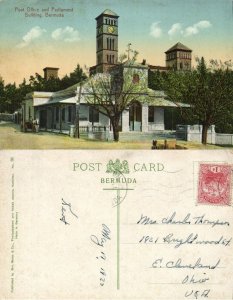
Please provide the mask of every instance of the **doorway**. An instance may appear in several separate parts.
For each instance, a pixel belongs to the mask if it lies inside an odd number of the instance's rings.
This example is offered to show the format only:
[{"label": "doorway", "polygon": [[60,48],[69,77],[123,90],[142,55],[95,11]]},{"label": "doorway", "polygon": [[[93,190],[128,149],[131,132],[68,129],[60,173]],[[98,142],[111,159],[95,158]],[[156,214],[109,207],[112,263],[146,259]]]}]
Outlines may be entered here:
[{"label": "doorway", "polygon": [[130,131],[141,131],[142,119],[142,107],[140,103],[138,102],[134,102],[130,105],[129,110],[129,121]]},{"label": "doorway", "polygon": [[39,122],[40,128],[46,128],[47,126],[47,110],[41,110],[40,113],[40,120]]}]

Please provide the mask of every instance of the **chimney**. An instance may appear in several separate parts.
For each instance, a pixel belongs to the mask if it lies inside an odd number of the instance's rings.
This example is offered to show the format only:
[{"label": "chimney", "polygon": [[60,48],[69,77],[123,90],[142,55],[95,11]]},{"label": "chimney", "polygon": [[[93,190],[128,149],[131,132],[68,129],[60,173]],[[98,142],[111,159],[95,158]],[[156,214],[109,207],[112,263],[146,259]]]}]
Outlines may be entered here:
[{"label": "chimney", "polygon": [[47,80],[51,78],[58,78],[58,72],[59,68],[47,67],[46,67],[43,69],[44,73],[44,79]]}]

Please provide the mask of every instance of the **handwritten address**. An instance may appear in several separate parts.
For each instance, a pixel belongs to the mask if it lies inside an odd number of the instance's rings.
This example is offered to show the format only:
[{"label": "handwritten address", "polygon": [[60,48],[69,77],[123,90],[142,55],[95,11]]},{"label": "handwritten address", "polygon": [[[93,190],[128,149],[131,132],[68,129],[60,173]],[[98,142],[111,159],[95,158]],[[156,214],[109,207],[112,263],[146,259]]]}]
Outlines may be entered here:
[{"label": "handwritten address", "polygon": [[[136,221],[135,226],[145,226],[144,233],[136,242],[141,245],[150,245],[155,248],[158,245],[162,245],[163,249],[168,247],[174,249],[172,258],[167,255],[160,254],[155,256],[151,259],[151,263],[150,268],[154,269],[159,274],[160,270],[167,270],[167,272],[174,272],[171,270],[177,270],[178,274],[182,274],[178,282],[173,282],[173,284],[179,284],[185,287],[183,297],[189,299],[201,299],[213,297],[211,285],[216,285],[216,282],[211,282],[211,276],[216,269],[225,267],[222,262],[221,251],[218,256],[201,257],[201,252],[196,255],[196,251],[191,251],[195,246],[206,247],[227,247],[231,246],[232,240],[232,236],[228,236],[227,231],[216,231],[216,228],[226,228],[230,226],[230,220],[209,218],[206,214],[196,215],[188,213],[181,217],[174,211],[168,215],[157,218],[142,214]],[[192,255],[186,255],[183,258],[183,246],[189,247]],[[166,227],[166,232],[157,229]],[[201,231],[196,229],[202,227],[206,229]],[[178,230],[182,227],[186,227],[186,230]],[[187,233],[187,228],[193,229]],[[183,270],[182,273],[178,272],[178,270]],[[164,284],[170,284],[170,282]]]}]

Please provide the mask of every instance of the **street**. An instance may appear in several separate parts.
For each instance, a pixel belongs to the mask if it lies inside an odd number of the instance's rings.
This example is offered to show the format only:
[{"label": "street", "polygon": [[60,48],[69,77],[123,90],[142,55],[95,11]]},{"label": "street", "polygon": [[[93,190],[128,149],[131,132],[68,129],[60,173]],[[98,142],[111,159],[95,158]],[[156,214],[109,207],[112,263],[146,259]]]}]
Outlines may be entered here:
[{"label": "street", "polygon": [[[100,149],[105,150],[124,149],[131,149],[146,150],[150,150],[152,145],[152,140],[140,141],[132,141],[128,142],[122,141],[117,142],[109,141],[102,141],[82,139],[83,138],[78,139],[72,138],[67,135],[44,132],[35,133],[29,132],[25,133],[20,131],[19,125],[12,123],[5,123],[1,122],[0,125],[0,149],[13,149],[11,150],[18,149],[69,149]],[[212,145],[204,145],[192,142],[178,141],[178,145],[179,145],[188,149],[223,149],[223,147]]]}]

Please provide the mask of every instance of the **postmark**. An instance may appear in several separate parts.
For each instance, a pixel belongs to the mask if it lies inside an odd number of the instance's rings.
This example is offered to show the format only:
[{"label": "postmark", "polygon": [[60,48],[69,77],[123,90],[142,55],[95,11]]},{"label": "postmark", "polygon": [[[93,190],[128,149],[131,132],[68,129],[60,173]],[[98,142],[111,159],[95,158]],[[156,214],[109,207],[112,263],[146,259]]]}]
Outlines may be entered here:
[{"label": "postmark", "polygon": [[200,164],[199,169],[198,192],[198,204],[221,205],[230,205],[231,201],[231,174],[232,166],[225,164]]},{"label": "postmark", "polygon": [[122,164],[119,159],[116,159],[114,163],[113,159],[108,161],[106,173],[110,174],[112,173],[113,178],[111,178],[112,180],[111,181],[113,185],[113,189],[117,191],[117,194],[115,198],[114,196],[113,203],[113,207],[120,205],[126,197],[129,189],[128,184],[133,181],[133,179],[125,177],[125,173],[127,175],[130,173],[129,168],[128,161],[124,160],[123,159]]}]

